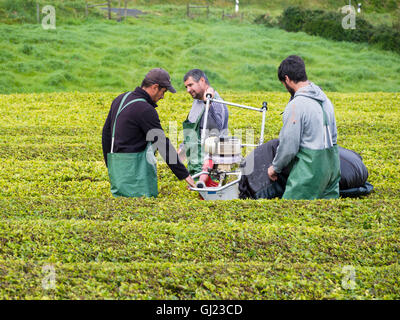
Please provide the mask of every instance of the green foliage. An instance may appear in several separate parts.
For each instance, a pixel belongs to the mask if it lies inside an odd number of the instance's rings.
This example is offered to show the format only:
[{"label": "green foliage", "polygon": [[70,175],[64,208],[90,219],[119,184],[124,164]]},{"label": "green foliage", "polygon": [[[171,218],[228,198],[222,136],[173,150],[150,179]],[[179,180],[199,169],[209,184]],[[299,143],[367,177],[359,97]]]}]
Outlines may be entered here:
[{"label": "green foliage", "polygon": [[343,15],[333,12],[322,13],[324,12],[312,15],[306,14],[307,18],[301,30],[309,34],[319,36],[337,41],[364,42],[368,42],[372,34],[372,30],[373,26],[365,20],[361,18],[357,18],[357,25],[356,29],[343,29],[342,24]]},{"label": "green foliage", "polygon": [[369,41],[370,41],[370,43],[376,44],[385,50],[390,50],[398,52],[400,52],[400,29],[396,31],[393,31],[393,29],[383,25],[375,29],[375,31],[371,37]]},{"label": "green foliage", "polygon": [[[393,65],[400,65],[400,56],[364,44],[340,43],[300,33],[288,33],[277,28],[266,28],[262,25],[232,21],[215,21],[211,23],[201,20],[189,21],[185,18],[173,19],[169,17],[148,15],[127,23],[111,23],[107,21],[89,21],[80,25],[57,25],[57,30],[43,30],[40,25],[0,25],[0,69],[3,73],[0,83],[0,93],[78,91],[126,91],[138,85],[151,67],[162,67],[170,72],[174,85],[179,90],[184,90],[182,78],[187,71],[195,67],[207,70],[213,86],[220,90],[253,91],[263,90],[286,91],[277,79],[276,73],[280,62],[290,54],[297,54],[305,59],[310,78],[331,91],[353,92],[358,91],[376,91],[393,92],[400,91],[397,72]],[[367,82],[360,78],[351,78],[361,67],[374,77],[369,77]]]},{"label": "green foliage", "polygon": [[399,6],[398,1],[394,0],[380,1],[382,0],[368,0],[366,3],[370,5],[376,10],[382,10],[380,11],[386,10],[391,11],[396,10]]},{"label": "green foliage", "polygon": [[[178,181],[162,160],[158,162],[159,198],[112,198],[101,148],[101,130],[112,100],[120,93],[74,93],[0,95],[0,109],[3,115],[0,121],[0,259],[0,298],[5,299],[399,299],[400,223],[400,146],[399,93],[327,94],[334,104],[339,135],[339,145],[360,152],[369,171],[369,179],[376,191],[368,197],[357,199],[302,201],[265,200],[201,201],[197,193],[187,191],[185,182]],[[219,92],[226,100],[256,106],[268,101],[266,141],[277,137],[281,126],[281,112],[288,100],[288,93],[256,92]],[[171,121],[180,126],[190,109],[192,99],[186,92],[167,94],[158,107],[161,123],[175,147],[183,140],[172,135]],[[240,109],[230,108],[230,130],[252,128],[258,138],[261,118]],[[343,268],[346,264],[355,267],[355,289],[343,289]],[[55,289],[44,290],[41,283],[48,274],[41,268],[51,264],[55,271]],[[363,70],[353,76],[373,77]]]},{"label": "green foliage", "polygon": [[267,13],[268,14],[263,14],[256,17],[254,21],[257,24],[262,24],[267,27],[274,27],[278,25],[278,21],[272,17]]},{"label": "green foliage", "polygon": [[301,31],[306,20],[306,10],[296,6],[293,6],[289,7],[283,12],[282,17],[279,22],[280,27],[290,32],[296,32]]},{"label": "green foliage", "polygon": [[315,35],[330,39],[337,41],[362,42],[376,44],[386,50],[391,50],[400,53],[399,45],[400,41],[400,33],[392,28],[385,26],[379,26],[375,27],[370,23],[361,17],[356,17],[356,29],[343,29],[342,24],[342,20],[344,16],[337,12],[327,12],[319,10],[310,10],[301,8],[297,7],[288,7],[283,13],[279,22],[280,27],[288,31],[293,32],[303,31],[311,35]]},{"label": "green foliage", "polygon": [[32,54],[33,48],[34,47],[26,44],[24,44],[23,49],[22,47],[21,52],[27,55],[28,55]]},{"label": "green foliage", "polygon": [[400,32],[400,8],[396,10],[395,14],[395,18],[393,19],[392,26],[396,31]]},{"label": "green foliage", "polygon": [[[240,0],[240,6],[245,8],[248,7],[277,8],[275,7],[283,8],[290,6],[302,4],[301,6],[309,8],[316,8],[314,7],[329,9],[336,9],[348,4],[348,1],[338,0],[309,0],[305,1],[293,0]],[[397,0],[365,0],[362,2],[364,10],[373,11],[386,12],[395,10],[399,5]],[[235,1],[231,0],[196,0],[196,3],[209,4],[213,6],[224,7],[233,7]],[[147,5],[164,4],[166,0],[135,0],[136,3],[142,5]],[[189,0],[169,0],[168,3],[179,5],[186,5]]]},{"label": "green foliage", "polygon": [[[14,24],[15,23],[37,23],[37,3],[40,11],[39,15],[40,21],[44,16],[41,10],[47,5],[52,5],[56,11],[56,18],[57,22],[62,22],[70,24],[81,24],[85,18],[85,0],[58,0],[50,2],[43,0],[0,0],[0,23]],[[99,18],[105,16],[98,10],[94,10],[90,9],[91,17]]]}]

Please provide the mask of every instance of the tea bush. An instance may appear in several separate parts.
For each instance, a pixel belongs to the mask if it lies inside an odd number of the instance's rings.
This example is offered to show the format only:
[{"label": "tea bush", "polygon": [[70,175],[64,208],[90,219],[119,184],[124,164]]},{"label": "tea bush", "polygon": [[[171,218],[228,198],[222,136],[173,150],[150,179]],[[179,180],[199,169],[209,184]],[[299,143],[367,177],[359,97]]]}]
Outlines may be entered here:
[{"label": "tea bush", "polygon": [[[197,193],[187,191],[185,182],[178,181],[162,160],[158,162],[159,198],[113,198],[110,193],[107,173],[101,149],[101,130],[115,93],[0,94],[0,159],[0,220],[0,299],[301,299],[399,299],[400,219],[400,146],[399,93],[327,93],[335,106],[340,145],[360,153],[369,171],[369,179],[376,191],[368,197],[357,199],[302,201],[265,200],[201,201]],[[226,100],[258,107],[265,101],[269,103],[265,141],[277,137],[281,126],[281,113],[289,97],[284,93],[256,92],[250,93],[220,92]],[[173,134],[175,123],[179,129],[190,108],[191,96],[181,92],[174,95],[168,94],[159,104],[158,111],[163,126],[175,146],[183,140]],[[256,138],[260,133],[261,115],[230,108],[230,131],[253,128]],[[356,272],[354,290],[343,287],[343,267],[347,265],[353,266]],[[52,265],[55,271],[55,289],[43,290],[42,281],[48,274],[41,268]]]}]

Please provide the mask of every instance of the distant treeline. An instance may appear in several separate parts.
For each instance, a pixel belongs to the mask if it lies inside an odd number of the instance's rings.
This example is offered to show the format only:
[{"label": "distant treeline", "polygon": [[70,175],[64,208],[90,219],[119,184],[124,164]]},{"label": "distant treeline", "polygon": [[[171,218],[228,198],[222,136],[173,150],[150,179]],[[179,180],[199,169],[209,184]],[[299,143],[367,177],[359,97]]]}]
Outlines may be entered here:
[{"label": "distant treeline", "polygon": [[400,24],[398,21],[391,27],[384,25],[374,26],[357,14],[355,21],[355,29],[344,29],[342,25],[342,20],[346,16],[337,11],[329,11],[305,9],[296,6],[288,7],[278,19],[274,20],[268,15],[258,17],[255,22],[264,24],[267,26],[278,26],[283,29],[290,32],[297,32],[302,31],[308,34],[313,35],[320,36],[331,40],[355,42],[359,43],[364,42],[377,45],[385,50],[391,50],[400,53]]},{"label": "distant treeline", "polygon": [[[349,0],[275,0],[239,0],[240,6],[255,6],[263,8],[268,8],[272,7],[275,8],[280,7],[284,9],[290,6],[298,5],[304,8],[317,8],[334,9],[342,7],[349,4]],[[389,12],[395,10],[399,7],[399,0],[353,0],[353,5],[356,6],[358,2],[361,2],[364,8],[369,12],[373,11],[378,12]],[[233,6],[236,0],[157,0],[135,0],[133,1],[139,4],[182,4],[186,5],[188,3],[209,3],[210,5],[221,6]],[[119,0],[114,0],[115,2]]]}]

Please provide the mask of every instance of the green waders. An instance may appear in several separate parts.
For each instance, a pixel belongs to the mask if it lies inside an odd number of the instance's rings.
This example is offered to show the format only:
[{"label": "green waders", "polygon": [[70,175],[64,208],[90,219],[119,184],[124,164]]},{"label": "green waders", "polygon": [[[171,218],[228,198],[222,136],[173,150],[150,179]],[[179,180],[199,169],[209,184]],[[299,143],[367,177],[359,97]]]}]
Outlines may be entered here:
[{"label": "green waders", "polygon": [[331,134],[329,130],[326,112],[323,108],[322,103],[318,101],[322,108],[324,119],[325,139],[327,148],[320,150],[313,150],[305,148],[301,148],[297,154],[291,171],[288,178],[285,191],[283,195],[283,199],[304,199],[306,200],[339,198],[340,165],[338,146],[332,144]]},{"label": "green waders", "polygon": [[185,148],[186,156],[188,160],[188,170],[191,176],[202,171],[203,162],[204,158],[204,153],[201,144],[201,140],[200,123],[204,110],[199,116],[195,123],[191,123],[187,118],[183,123],[184,144]]},{"label": "green waders", "polygon": [[147,101],[143,99],[136,99],[127,103],[124,107],[123,105],[130,92],[122,98],[113,126],[111,152],[107,154],[108,171],[111,187],[111,193],[116,197],[120,196],[127,197],[139,197],[143,196],[150,197],[157,197],[158,193],[156,161],[150,141],[147,145],[145,151],[134,153],[113,153],[116,122],[119,115],[127,106],[138,101]]}]

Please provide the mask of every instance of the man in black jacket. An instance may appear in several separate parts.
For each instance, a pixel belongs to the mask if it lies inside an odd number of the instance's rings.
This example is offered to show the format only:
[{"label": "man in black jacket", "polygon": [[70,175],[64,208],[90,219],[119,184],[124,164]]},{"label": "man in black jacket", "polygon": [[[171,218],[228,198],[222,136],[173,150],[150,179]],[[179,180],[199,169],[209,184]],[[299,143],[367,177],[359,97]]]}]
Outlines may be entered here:
[{"label": "man in black jacket", "polygon": [[117,113],[122,100],[127,93],[121,94],[113,101],[107,118],[103,127],[102,138],[103,155],[107,166],[107,154],[111,152],[111,147],[113,143],[113,153],[136,153],[144,151],[150,141],[153,146],[153,150],[157,149],[172,171],[179,180],[185,179],[190,186],[195,186],[195,183],[184,165],[180,161],[176,151],[163,131],[156,108],[159,100],[164,98],[164,95],[167,90],[173,93],[177,92],[171,84],[168,72],[160,68],[156,68],[149,71],[142,82],[141,87],[137,87],[134,91],[129,94],[123,104],[126,105],[130,102],[137,99],[143,99],[146,101],[138,101],[128,106],[119,114],[115,129],[115,138],[112,142],[112,132]]}]

